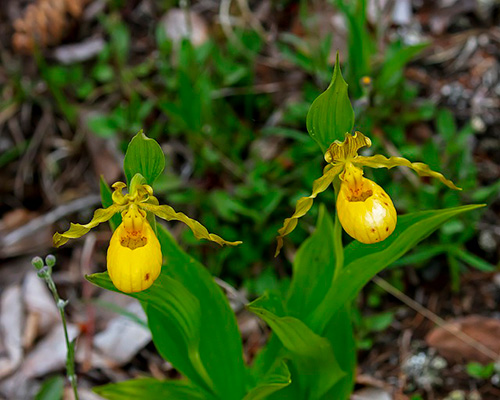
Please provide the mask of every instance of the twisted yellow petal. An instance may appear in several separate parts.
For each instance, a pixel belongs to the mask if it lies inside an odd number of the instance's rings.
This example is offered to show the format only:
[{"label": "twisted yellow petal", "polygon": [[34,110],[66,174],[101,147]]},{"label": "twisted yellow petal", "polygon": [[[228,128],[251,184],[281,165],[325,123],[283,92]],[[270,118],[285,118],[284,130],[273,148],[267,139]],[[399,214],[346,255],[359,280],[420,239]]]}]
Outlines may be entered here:
[{"label": "twisted yellow petal", "polygon": [[146,213],[132,206],[123,216],[123,221],[114,232],[110,242],[107,255],[107,267],[109,275],[114,285],[120,290],[127,293],[137,292],[149,288],[158,277],[161,271],[162,257],[160,244],[154,232],[146,219]]},{"label": "twisted yellow petal", "polygon": [[298,223],[298,219],[303,216],[309,211],[313,204],[314,198],[316,198],[318,194],[324,192],[342,170],[343,166],[337,166],[327,165],[324,170],[324,174],[319,178],[313,182],[312,194],[309,196],[300,198],[297,202],[295,212],[290,218],[286,218],[284,222],[283,227],[278,230],[279,235],[277,237],[277,246],[275,254],[275,258],[279,254],[283,245],[283,237],[287,235],[293,231]]},{"label": "twisted yellow petal", "polygon": [[84,225],[71,223],[70,225],[70,229],[65,232],[61,234],[56,232],[53,237],[53,242],[54,246],[59,247],[65,244],[69,239],[73,239],[78,238],[88,233],[91,229],[95,227],[101,223],[108,221],[112,216],[126,208],[123,206],[114,204],[104,209],[97,209],[94,213],[92,220],[87,224]]},{"label": "twisted yellow petal", "polygon": [[356,157],[359,149],[363,147],[370,147],[372,143],[370,139],[357,130],[354,135],[349,134],[351,133],[346,133],[344,142],[335,141],[332,143],[325,154],[325,161],[328,163],[344,163],[349,161]]},{"label": "twisted yellow petal", "polygon": [[388,158],[382,155],[375,155],[368,157],[360,156],[352,160],[353,164],[360,166],[366,166],[374,168],[387,168],[389,169],[398,166],[405,166],[411,168],[421,176],[427,176],[437,179],[450,188],[456,190],[461,190],[461,188],[457,187],[452,181],[445,178],[441,173],[431,170],[429,166],[423,163],[417,162],[413,163],[406,159],[401,157],[392,157]]},{"label": "twisted yellow petal", "polygon": [[208,232],[208,231],[202,224],[180,212],[176,212],[171,206],[165,205],[158,205],[147,203],[140,203],[139,207],[146,211],[151,212],[157,216],[168,221],[175,220],[182,222],[189,227],[197,239],[206,239],[217,243],[222,246],[227,245],[235,246],[241,244],[241,241],[230,242],[223,239],[219,236]]}]

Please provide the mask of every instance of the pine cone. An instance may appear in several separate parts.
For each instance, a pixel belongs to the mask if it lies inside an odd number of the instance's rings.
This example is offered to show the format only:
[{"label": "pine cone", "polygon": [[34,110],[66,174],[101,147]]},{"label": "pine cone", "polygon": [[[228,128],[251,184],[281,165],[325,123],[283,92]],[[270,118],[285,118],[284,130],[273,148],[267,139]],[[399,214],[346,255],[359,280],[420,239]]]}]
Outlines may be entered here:
[{"label": "pine cone", "polygon": [[70,29],[81,16],[85,5],[90,0],[37,0],[35,4],[31,4],[27,7],[23,18],[17,19],[13,25],[15,32],[12,39],[12,43],[16,52],[28,54],[34,53],[35,45],[42,48],[59,44],[65,37]]}]

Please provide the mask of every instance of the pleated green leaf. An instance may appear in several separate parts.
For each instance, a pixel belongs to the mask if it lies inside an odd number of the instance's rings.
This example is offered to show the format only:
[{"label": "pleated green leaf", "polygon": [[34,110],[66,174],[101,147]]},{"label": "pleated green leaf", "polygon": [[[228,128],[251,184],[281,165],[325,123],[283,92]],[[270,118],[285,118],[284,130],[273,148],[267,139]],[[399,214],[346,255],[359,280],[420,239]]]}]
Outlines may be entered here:
[{"label": "pleated green leaf", "polygon": [[243,400],[260,400],[267,399],[268,396],[282,389],[290,384],[291,382],[290,372],[286,364],[283,360],[278,360],[266,375],[258,383],[256,387],[249,391]]},{"label": "pleated green leaf", "polygon": [[286,308],[289,315],[302,319],[313,311],[321,302],[331,284],[335,267],[334,234],[334,227],[333,222],[325,206],[321,203],[316,230],[300,247],[296,254],[293,264],[293,275],[289,290],[286,304]]},{"label": "pleated green leaf", "polygon": [[311,327],[318,332],[322,332],[335,313],[355,298],[358,293],[375,275],[398,259],[441,226],[446,221],[462,213],[482,207],[484,205],[469,205],[460,207],[412,213],[399,217],[396,228],[392,235],[382,242],[371,244],[363,244],[354,240],[345,250],[345,257],[344,266],[321,303],[307,320]]},{"label": "pleated green leaf", "polygon": [[248,309],[264,320],[270,327],[287,351],[287,356],[291,359],[293,367],[299,372],[295,376],[292,372],[292,380],[296,380],[301,391],[297,398],[319,399],[339,381],[345,374],[340,368],[336,360],[330,341],[314,333],[310,328],[297,318],[286,316],[281,317],[268,310],[269,297],[265,295],[249,305]]},{"label": "pleated green leaf", "polygon": [[117,383],[109,384],[93,388],[93,391],[103,398],[110,400],[123,400],[138,399],[160,400],[164,399],[177,400],[211,400],[215,398],[205,393],[195,386],[188,382],[182,381],[164,381],[151,378],[140,378]]},{"label": "pleated green leaf", "polygon": [[[241,339],[234,315],[225,296],[206,269],[179,248],[169,233],[162,227],[158,225],[158,237],[166,260],[160,276],[150,288],[142,292],[128,294],[140,300],[145,309],[155,345],[162,356],[173,364],[175,368],[206,392],[218,398],[240,400],[245,396],[246,373],[243,361]],[[112,284],[107,273],[86,276],[88,280],[97,285],[110,290],[116,290]]]}]

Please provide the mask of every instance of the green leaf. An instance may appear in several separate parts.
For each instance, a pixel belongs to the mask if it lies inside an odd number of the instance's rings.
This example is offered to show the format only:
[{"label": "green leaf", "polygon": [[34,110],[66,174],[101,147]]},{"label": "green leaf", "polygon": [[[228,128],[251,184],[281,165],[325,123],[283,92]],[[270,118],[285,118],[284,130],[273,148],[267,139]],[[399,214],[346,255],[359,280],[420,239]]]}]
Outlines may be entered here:
[{"label": "green leaf", "polygon": [[[341,231],[340,225],[335,227],[325,206],[321,204],[316,231],[302,245],[297,252],[293,265],[293,276],[286,304],[286,310],[290,315],[304,320],[320,303],[331,284],[336,266],[341,266],[343,258],[343,251],[341,241],[338,235]],[[329,325],[324,336],[329,340],[341,368],[348,373],[328,391],[330,397],[326,395],[322,398],[347,398],[344,394],[348,393],[352,390],[355,364],[355,347],[350,317],[350,313],[346,310],[341,310]],[[258,376],[262,376],[282,353],[283,347],[274,334],[268,343],[257,356],[253,366],[253,372]],[[294,397],[299,389],[292,372],[292,385],[274,395],[272,399],[284,399],[301,398],[299,392],[298,397]],[[267,299],[265,308],[279,316],[284,316],[284,310],[278,299],[272,297]],[[335,345],[342,342],[342,346]]]},{"label": "green leaf", "polygon": [[[153,336],[153,340],[161,355],[173,363],[177,369],[194,382],[210,391],[212,387],[212,383],[200,359],[199,349],[200,339],[201,310],[198,299],[180,283],[163,273],[149,290],[130,294],[130,296],[141,301],[148,317],[148,324]],[[112,283],[107,272],[86,276],[89,281],[103,288],[121,293]],[[163,332],[168,330],[168,335]]]},{"label": "green leaf", "polygon": [[290,372],[285,362],[281,360],[278,360],[275,365],[254,388],[247,393],[243,400],[261,400],[266,399],[270,395],[289,385],[291,382]]},{"label": "green leaf", "polygon": [[344,80],[341,73],[338,52],[332,79],[330,84],[326,91],[321,94],[313,103],[310,108],[307,117],[307,129],[310,135],[319,145],[323,153],[325,153],[330,144],[337,140],[343,141],[346,133],[351,133],[354,123],[354,112],[348,94],[348,86]]},{"label": "green leaf", "polygon": [[93,388],[93,391],[103,398],[111,400],[149,399],[154,400],[166,399],[177,400],[209,400],[214,398],[188,382],[180,381],[163,381],[151,378],[141,378],[117,383],[109,384]]},{"label": "green leaf", "polygon": [[87,121],[87,125],[90,130],[96,135],[100,137],[106,138],[110,138],[116,135],[118,129],[118,125],[113,117],[103,114],[97,114],[89,117]]},{"label": "green leaf", "polygon": [[63,396],[64,390],[64,385],[65,379],[60,376],[54,376],[44,381],[34,399],[37,400],[61,400]]},{"label": "green leaf", "polygon": [[436,116],[436,126],[438,133],[442,135],[446,142],[456,140],[456,136],[457,132],[456,122],[453,114],[450,110],[446,109],[440,109]]},{"label": "green leaf", "polygon": [[341,307],[354,299],[359,291],[379,272],[398,259],[437,229],[445,222],[459,214],[479,208],[484,205],[470,205],[448,209],[427,211],[408,214],[399,218],[396,228],[392,235],[382,242],[371,244],[363,244],[354,240],[345,250],[345,265],[319,306],[311,315],[308,320],[316,332],[322,332],[325,326],[332,317]]},{"label": "green leaf", "polygon": [[[101,174],[100,179],[100,185],[101,203],[105,209],[113,204],[112,195],[112,191],[108,184],[104,180],[104,178]],[[113,232],[122,222],[122,218],[120,213],[117,213],[108,221]]]},{"label": "green leaf", "polygon": [[422,245],[418,246],[415,250],[408,255],[401,258],[391,264],[391,268],[395,267],[404,266],[416,266],[425,262],[441,254],[449,252],[450,245],[432,244],[430,245]]},{"label": "green leaf", "polygon": [[201,310],[201,330],[200,355],[220,395],[224,398],[241,400],[245,391],[245,383],[246,373],[244,365],[242,343],[235,316],[230,307],[227,298],[208,271],[199,263],[180,249],[168,231],[159,225],[158,236],[166,262],[168,275],[182,283],[194,295],[199,299]]},{"label": "green leaf", "polygon": [[489,379],[495,372],[495,363],[490,363],[485,365],[475,362],[471,362],[467,364],[466,369],[467,373],[472,377],[478,379]]},{"label": "green leaf", "polygon": [[350,307],[344,306],[332,317],[326,326],[324,336],[332,345],[335,357],[340,367],[346,374],[323,396],[323,400],[328,400],[332,399],[345,400],[349,399],[354,387],[356,368],[356,347],[351,317]]},{"label": "green leaf", "polygon": [[412,46],[404,46],[393,51],[384,62],[382,69],[377,77],[375,84],[379,91],[387,90],[387,88],[393,85],[401,74],[406,64],[408,63],[418,54],[424,49],[429,46],[429,43],[423,43]]},{"label": "green leaf", "polygon": [[348,52],[347,73],[348,79],[352,84],[351,90],[355,98],[359,98],[362,93],[360,85],[361,78],[371,74],[371,58],[377,51],[377,44],[372,33],[371,34],[366,14],[367,0],[350,0],[352,1],[337,0],[336,3],[345,17],[347,25],[348,37]]},{"label": "green leaf", "polygon": [[314,399],[321,398],[345,373],[340,368],[337,362],[330,341],[316,334],[306,325],[297,318],[286,316],[281,317],[268,310],[270,304],[276,303],[267,294],[249,304],[248,309],[260,317],[267,323],[286,349],[295,368],[300,372],[296,375],[292,374],[292,379],[297,380],[303,393],[303,398]]},{"label": "green leaf", "polygon": [[321,203],[316,230],[300,247],[296,254],[293,264],[293,275],[286,304],[286,309],[290,315],[302,319],[310,313],[318,306],[330,287],[332,281],[335,268],[334,243],[333,239],[334,235],[334,226],[330,216],[327,211],[325,206]]},{"label": "green leaf", "polygon": [[127,180],[130,183],[133,176],[137,173],[143,175],[149,185],[152,185],[156,179],[163,171],[165,167],[165,156],[159,144],[153,139],[147,138],[142,130],[130,141],[124,160],[124,169]]},{"label": "green leaf", "polygon": [[498,268],[488,262],[473,254],[466,250],[458,248],[454,248],[452,251],[455,255],[457,257],[462,261],[471,266],[481,271],[488,272],[492,272],[498,270]]},{"label": "green leaf", "polygon": [[[165,257],[165,263],[159,278],[148,290],[129,294],[140,300],[146,311],[149,325],[153,335],[153,340],[161,355],[192,381],[208,390],[212,388],[219,398],[240,400],[244,397],[246,373],[243,361],[241,339],[237,326],[235,317],[224,294],[204,267],[181,250],[167,231],[158,224],[158,238],[162,247],[162,253]],[[92,275],[87,277],[90,282],[110,290],[116,290],[106,273]]]}]

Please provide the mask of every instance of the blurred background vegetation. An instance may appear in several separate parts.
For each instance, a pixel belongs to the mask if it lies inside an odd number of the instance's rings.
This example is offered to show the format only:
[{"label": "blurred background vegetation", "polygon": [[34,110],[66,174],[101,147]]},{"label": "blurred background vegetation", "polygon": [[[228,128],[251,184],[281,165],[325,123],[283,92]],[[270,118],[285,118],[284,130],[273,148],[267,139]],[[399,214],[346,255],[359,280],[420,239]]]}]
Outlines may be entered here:
[{"label": "blurred background vegetation", "polygon": [[[126,144],[142,128],[162,145],[167,161],[167,170],[154,189],[161,201],[201,221],[208,229],[230,240],[243,240],[244,246],[223,249],[198,240],[181,224],[168,225],[185,249],[216,275],[253,298],[267,290],[281,290],[289,282],[290,262],[297,248],[314,229],[318,207],[314,207],[285,242],[283,256],[273,259],[276,231],[292,212],[297,198],[308,194],[313,180],[321,175],[323,156],[305,129],[305,118],[311,102],[328,86],[337,49],[356,114],[356,128],[372,138],[373,146],[367,152],[401,156],[428,164],[464,188],[461,192],[450,191],[437,182],[422,180],[408,171],[366,171],[367,176],[377,181],[391,196],[399,213],[487,202],[485,209],[452,221],[384,275],[395,286],[412,294],[428,282],[431,292],[459,293],[463,276],[477,270],[490,278],[499,264],[500,222],[500,111],[500,50],[499,9],[497,1],[347,0],[311,1],[268,0],[258,1],[61,0],[7,1],[0,11],[0,178],[1,257],[10,262],[20,256],[49,251],[52,232],[66,228],[69,220],[87,222],[98,197],[100,175],[110,184],[123,178],[120,171]],[[371,314],[357,322],[361,350],[372,347],[371,332],[383,330],[393,322],[394,312],[381,313],[383,290],[370,285],[360,301],[360,315]],[[108,230],[104,225],[97,237],[96,270],[103,270]],[[82,243],[77,243],[57,253],[74,263]],[[320,196],[329,210],[334,211],[333,190]]]}]

